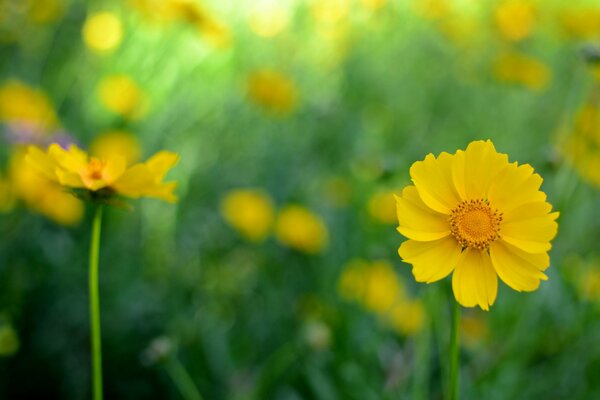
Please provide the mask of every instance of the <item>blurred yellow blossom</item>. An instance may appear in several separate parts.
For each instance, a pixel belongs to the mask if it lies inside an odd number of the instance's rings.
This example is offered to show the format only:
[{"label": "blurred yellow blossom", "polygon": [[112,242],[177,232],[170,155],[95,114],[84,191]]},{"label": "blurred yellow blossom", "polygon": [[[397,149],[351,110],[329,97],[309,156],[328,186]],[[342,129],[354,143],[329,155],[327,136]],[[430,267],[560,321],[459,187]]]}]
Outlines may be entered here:
[{"label": "blurred yellow blossom", "polygon": [[396,330],[400,333],[406,335],[414,334],[421,328],[424,318],[424,312],[421,302],[408,298],[403,284],[389,262],[384,260],[368,261],[360,259],[356,259],[347,263],[343,270],[338,283],[338,293],[344,298],[358,303],[367,310],[376,314],[388,322]]},{"label": "blurred yellow blossom", "polygon": [[221,201],[221,212],[226,221],[234,228],[238,230],[243,236],[252,241],[261,241],[265,239],[269,233],[273,223],[274,215],[273,204],[269,195],[261,189],[236,189],[227,193]]},{"label": "blurred yellow blossom", "polygon": [[277,35],[289,25],[290,17],[289,9],[287,8],[277,0],[261,0],[254,3],[250,10],[248,21],[249,26],[253,32],[259,36],[268,38]]},{"label": "blurred yellow blossom", "polygon": [[78,224],[82,218],[84,213],[84,208],[82,202],[63,190],[60,186],[51,181],[40,176],[25,160],[25,156],[23,152],[19,151],[13,154],[10,163],[10,178],[13,186],[14,196],[20,199],[32,210],[47,217],[52,220],[60,224],[71,226]]},{"label": "blurred yellow blossom", "polygon": [[600,105],[595,102],[590,102],[582,107],[577,116],[572,130],[566,137],[559,147],[570,164],[572,164],[583,179],[599,188],[600,188]]},{"label": "blurred yellow blossom", "polygon": [[58,19],[64,14],[65,8],[65,4],[64,0],[46,0],[42,1],[36,0],[25,0],[28,5],[28,13],[32,22],[40,24],[56,21]]},{"label": "blurred yellow blossom", "polygon": [[139,118],[143,116],[147,110],[147,102],[145,94],[135,81],[126,75],[112,75],[103,79],[98,86],[98,91],[99,97],[103,105],[109,110],[126,118]]},{"label": "blurred yellow blossom", "polygon": [[16,353],[20,346],[18,335],[14,329],[10,324],[4,322],[0,324],[0,357],[7,357],[12,355]]},{"label": "blurred yellow blossom", "polygon": [[413,5],[414,9],[418,15],[424,18],[434,20],[440,20],[445,17],[451,12],[451,8],[449,0],[414,0]]},{"label": "blurred yellow blossom", "polygon": [[226,26],[216,19],[204,8],[198,2],[191,0],[168,0],[176,17],[180,20],[191,25],[212,44],[218,47],[224,47],[230,44],[231,38],[229,30]]},{"label": "blurred yellow blossom", "polygon": [[559,16],[560,25],[565,33],[570,36],[577,39],[592,39],[596,37],[600,34],[600,7],[579,7],[562,10]]},{"label": "blurred yellow blossom", "polygon": [[277,218],[275,230],[277,239],[283,244],[303,252],[310,254],[320,253],[328,244],[328,231],[326,226],[321,218],[302,206],[296,205],[288,205],[281,210]]},{"label": "blurred yellow blossom", "polygon": [[396,204],[393,191],[380,191],[375,193],[374,193],[368,201],[367,208],[369,215],[377,221],[387,224],[397,224]]},{"label": "blurred yellow blossom", "polygon": [[43,129],[47,129],[53,127],[57,124],[57,119],[52,104],[46,95],[41,91],[16,80],[9,80],[4,82],[0,88],[0,122],[24,122],[33,124]]},{"label": "blurred yellow blossom", "polygon": [[247,93],[250,100],[267,110],[277,114],[285,114],[294,111],[297,106],[298,100],[298,91],[294,81],[287,76],[277,71],[269,69],[263,69],[252,72],[249,76],[247,83]]},{"label": "blurred yellow blossom", "polygon": [[6,213],[12,210],[14,206],[15,202],[14,192],[13,190],[11,181],[5,177],[0,176],[0,213]]},{"label": "blurred yellow blossom", "polygon": [[507,40],[512,41],[520,41],[530,36],[535,26],[537,10],[532,2],[528,0],[505,0],[499,4],[494,13],[494,19],[497,27],[502,37]]},{"label": "blurred yellow blossom", "polygon": [[489,333],[489,329],[485,317],[480,313],[474,313],[472,314],[463,314],[460,321],[461,339],[462,342],[466,347],[473,348],[477,347],[485,341]]},{"label": "blurred yellow blossom", "polygon": [[166,151],[161,151],[152,156],[148,161],[128,167],[125,158],[118,154],[114,154],[105,160],[90,156],[76,146],[71,144],[67,151],[57,144],[51,144],[46,152],[34,146],[29,146],[26,159],[35,169],[42,176],[67,188],[76,189],[84,189],[96,196],[110,196],[116,194],[132,198],[147,197],[152,197],[171,202],[178,201],[173,192],[176,186],[176,182],[163,182],[164,175],[178,162],[178,154]]},{"label": "blurred yellow blossom", "polygon": [[120,130],[111,130],[102,133],[93,141],[90,147],[90,153],[94,156],[100,159],[107,159],[116,154],[120,155],[124,157],[127,165],[131,165],[140,160],[141,154],[140,144],[137,138],[132,134],[126,131]]},{"label": "blurred yellow blossom", "polygon": [[495,60],[494,69],[494,75],[500,81],[511,83],[519,84],[533,90],[543,90],[548,84],[551,77],[551,72],[547,66],[542,62],[536,59],[520,53],[513,52],[503,54]]},{"label": "blurred yellow blossom", "polygon": [[114,13],[104,11],[102,12],[93,13],[87,17],[82,30],[83,39],[85,43],[91,50],[102,53],[113,50],[120,45],[123,35],[121,19]]}]

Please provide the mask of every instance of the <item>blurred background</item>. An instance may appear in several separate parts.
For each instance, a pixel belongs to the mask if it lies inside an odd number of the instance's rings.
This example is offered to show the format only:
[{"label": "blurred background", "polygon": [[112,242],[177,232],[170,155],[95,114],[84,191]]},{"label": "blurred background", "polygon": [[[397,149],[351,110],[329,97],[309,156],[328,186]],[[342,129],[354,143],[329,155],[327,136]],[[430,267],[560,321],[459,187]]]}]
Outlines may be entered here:
[{"label": "blurred background", "polygon": [[140,0],[89,2],[73,0],[0,0],[0,399],[84,399],[90,397],[87,263],[91,208],[34,173],[22,158],[26,144],[75,143],[99,156],[120,152],[133,164],[163,148],[180,153],[181,161],[168,177],[178,182],[176,206],[149,199],[132,202],[132,209],[111,208],[105,214],[100,265],[105,392],[108,399],[194,399],[194,385],[205,399],[442,399],[451,298],[448,282],[427,286],[414,283],[409,266],[400,262],[393,195],[409,182],[408,166],[431,152],[456,151],[476,139],[490,139],[514,161],[531,164],[545,179],[543,189],[561,215],[547,281],[534,293],[516,293],[502,284],[493,310],[462,309],[462,392],[465,399],[600,399],[600,192],[600,4],[591,0],[471,0]]}]

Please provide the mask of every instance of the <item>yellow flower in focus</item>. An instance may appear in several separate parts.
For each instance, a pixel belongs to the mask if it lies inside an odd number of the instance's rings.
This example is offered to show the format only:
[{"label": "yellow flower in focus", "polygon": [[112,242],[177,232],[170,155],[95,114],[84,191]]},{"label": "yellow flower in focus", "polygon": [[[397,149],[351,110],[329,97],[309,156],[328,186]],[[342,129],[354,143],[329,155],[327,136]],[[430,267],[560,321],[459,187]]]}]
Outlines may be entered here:
[{"label": "yellow flower in focus", "polygon": [[599,188],[600,188],[600,106],[595,103],[588,103],[579,112],[575,121],[573,130],[562,145],[558,147],[565,156],[568,161],[577,171],[583,179]]},{"label": "yellow flower in focus", "polygon": [[99,97],[103,105],[109,110],[126,118],[139,118],[143,116],[147,110],[147,104],[145,94],[133,80],[125,75],[115,75],[104,78],[100,83],[98,89]]},{"label": "yellow flower in focus", "polygon": [[288,77],[277,71],[266,69],[255,71],[248,76],[247,89],[247,93],[250,100],[267,110],[279,114],[284,114],[292,112],[296,108],[298,101],[298,91],[294,82]]},{"label": "yellow flower in focus", "polygon": [[121,155],[115,154],[105,160],[90,156],[75,145],[71,145],[67,151],[57,144],[51,144],[46,152],[34,146],[30,146],[26,157],[28,162],[42,175],[48,179],[68,188],[77,189],[83,189],[93,192],[103,191],[99,195],[109,195],[116,194],[132,198],[147,197],[152,197],[175,203],[177,199],[173,192],[176,186],[175,182],[163,182],[164,175],[179,161],[177,154],[166,151],[162,151],[156,154],[147,161],[128,167],[125,158]]},{"label": "yellow flower in focus", "polygon": [[499,5],[494,14],[495,23],[500,33],[506,40],[513,41],[520,41],[530,36],[534,28],[536,20],[536,10],[532,2],[525,0],[506,0]]},{"label": "yellow flower in focus", "polygon": [[562,11],[559,17],[560,19],[560,24],[567,35],[577,39],[592,39],[596,37],[600,34],[600,8],[596,7],[583,7],[581,8],[575,8]]},{"label": "yellow flower in focus", "polygon": [[276,0],[264,0],[260,1],[257,1],[251,9],[248,19],[248,23],[250,28],[256,35],[267,38],[275,36],[284,30],[289,25],[290,15],[288,10]]},{"label": "yellow flower in focus", "polygon": [[107,12],[99,12],[89,15],[84,24],[82,31],[83,38],[86,45],[92,50],[100,53],[104,53],[113,50],[120,45],[123,35],[121,19],[113,13]]},{"label": "yellow flower in focus", "polygon": [[397,222],[396,209],[396,205],[393,191],[376,192],[368,201],[367,208],[370,216],[380,222],[387,224],[393,224]]},{"label": "yellow flower in focus", "polygon": [[328,231],[326,226],[322,219],[305,208],[297,205],[290,205],[283,208],[280,212],[277,218],[275,231],[277,239],[283,244],[302,252],[310,254],[316,254],[321,252],[328,244]]},{"label": "yellow flower in focus", "polygon": [[107,159],[114,155],[119,155],[125,158],[127,165],[131,165],[140,160],[141,156],[141,151],[140,144],[137,138],[129,132],[120,130],[110,130],[112,131],[107,131],[98,136],[92,143],[90,147],[90,154],[100,159]]},{"label": "yellow flower in focus", "polygon": [[412,272],[416,281],[430,283],[440,280],[452,273],[452,286],[456,300],[465,307],[478,306],[487,311],[496,299],[498,277],[516,291],[532,291],[538,288],[541,280],[548,279],[543,272],[549,265],[550,242],[557,233],[559,212],[551,212],[552,206],[547,202],[545,193],[539,190],[543,179],[527,164],[509,163],[507,154],[497,153],[491,141],[474,141],[464,150],[459,150],[454,154],[442,153],[437,157],[430,153],[423,161],[415,162],[409,170],[414,185],[407,186],[396,200],[399,224],[398,231],[409,239],[400,245],[399,254],[403,261],[412,265]]},{"label": "yellow flower in focus", "polygon": [[404,335],[412,335],[421,329],[424,318],[424,311],[421,303],[408,298],[403,285],[389,262],[382,260],[369,262],[361,259],[357,259],[349,262],[344,268],[338,283],[338,291],[343,298],[358,303],[367,310],[376,314],[388,322],[395,330]]},{"label": "yellow flower in focus", "polygon": [[9,212],[14,208],[15,200],[12,184],[9,180],[1,176],[0,177],[0,213],[5,213]]},{"label": "yellow flower in focus", "polygon": [[517,53],[507,53],[499,57],[496,61],[494,67],[494,73],[497,79],[501,81],[523,85],[533,90],[541,90],[548,86],[551,75],[551,73],[547,66],[542,62],[525,55]]},{"label": "yellow flower in focus", "polygon": [[78,224],[82,219],[84,212],[83,203],[79,200],[68,193],[61,187],[55,183],[39,175],[35,169],[25,161],[25,154],[22,152],[18,152],[12,155],[10,163],[10,177],[15,197],[20,199],[32,210],[62,225],[73,226]]},{"label": "yellow flower in focus", "polygon": [[43,129],[47,129],[53,127],[57,124],[57,118],[49,99],[44,93],[25,84],[16,80],[10,80],[3,83],[0,89],[0,122],[21,122],[32,123]]},{"label": "yellow flower in focus", "polygon": [[238,189],[228,192],[221,202],[221,212],[226,221],[248,239],[254,241],[261,241],[265,239],[269,233],[273,223],[274,215],[273,204],[269,195],[262,190],[250,189]]}]

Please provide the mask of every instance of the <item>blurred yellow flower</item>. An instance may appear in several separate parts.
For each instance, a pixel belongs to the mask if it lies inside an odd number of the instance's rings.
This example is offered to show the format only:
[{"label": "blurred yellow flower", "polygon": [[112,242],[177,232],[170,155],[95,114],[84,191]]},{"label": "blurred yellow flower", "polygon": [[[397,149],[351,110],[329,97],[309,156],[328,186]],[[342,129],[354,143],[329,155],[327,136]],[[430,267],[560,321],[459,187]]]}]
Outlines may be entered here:
[{"label": "blurred yellow flower", "polygon": [[135,119],[143,116],[147,110],[147,102],[145,94],[135,81],[125,75],[113,75],[105,78],[101,81],[98,87],[98,94],[103,105],[109,110],[126,118],[131,118]]},{"label": "blurred yellow flower", "polygon": [[509,163],[508,156],[497,152],[491,141],[474,141],[469,144],[466,150],[459,150],[454,154],[442,153],[437,157],[430,153],[423,161],[415,162],[410,169],[413,185],[407,186],[396,200],[399,223],[398,231],[409,239],[400,245],[399,254],[403,261],[412,265],[412,271],[416,281],[430,283],[440,280],[452,273],[452,286],[456,300],[464,307],[478,306],[486,311],[496,300],[498,277],[516,291],[532,291],[538,288],[541,280],[548,279],[543,272],[550,264],[548,252],[558,228],[556,221],[559,215],[546,200],[546,194],[539,189],[543,179],[527,164]]},{"label": "blurred yellow flower", "polygon": [[475,348],[482,344],[489,334],[489,329],[486,320],[480,315],[461,315],[460,325],[461,337],[461,341],[466,347]]},{"label": "blurred yellow flower", "polygon": [[512,52],[501,55],[495,62],[494,67],[494,74],[497,79],[504,82],[519,84],[533,90],[541,90],[547,87],[551,77],[551,73],[548,67],[542,62],[526,55]]},{"label": "blurred yellow flower", "polygon": [[14,192],[11,181],[4,177],[0,176],[0,213],[5,213],[9,212],[14,208],[15,200]]},{"label": "blurred yellow flower", "polygon": [[297,106],[298,100],[298,91],[294,82],[287,76],[274,70],[266,69],[262,69],[253,72],[249,75],[247,85],[247,93],[250,100],[267,110],[279,114],[285,114],[294,111]]},{"label": "blurred yellow flower", "polygon": [[496,25],[502,37],[507,40],[512,41],[520,41],[530,36],[535,26],[536,18],[536,9],[533,3],[528,0],[504,0],[497,8],[494,13],[494,17]]},{"label": "blurred yellow flower", "polygon": [[422,17],[427,19],[436,20],[440,20],[444,17],[448,16],[451,12],[451,8],[450,4],[448,0],[414,0],[413,5],[416,13]]},{"label": "blurred yellow flower", "polygon": [[248,18],[248,23],[250,28],[256,35],[267,38],[275,36],[284,30],[289,25],[290,15],[289,11],[286,7],[276,0],[262,0],[254,3],[250,11]]},{"label": "blurred yellow flower", "polygon": [[349,262],[344,268],[338,283],[338,291],[343,298],[358,303],[367,310],[374,313],[390,323],[393,328],[403,335],[411,335],[419,331],[423,324],[424,312],[421,303],[408,298],[403,284],[399,279],[392,265],[385,260],[367,261],[360,259],[356,259]]},{"label": "blurred yellow flower", "polygon": [[122,40],[123,35],[121,19],[114,13],[104,11],[90,14],[85,21],[82,31],[83,38],[86,45],[92,50],[101,53],[109,52],[119,46]]},{"label": "blurred yellow flower", "polygon": [[4,82],[0,88],[0,122],[23,122],[33,124],[40,128],[45,129],[54,127],[57,123],[57,118],[49,99],[44,93],[25,84],[16,80],[9,80]]},{"label": "blurred yellow flower", "polygon": [[19,339],[17,334],[11,324],[5,323],[0,323],[0,357],[7,357],[12,355],[16,353],[20,346]]},{"label": "blurred yellow flower", "polygon": [[141,156],[141,151],[140,144],[137,138],[129,132],[121,130],[111,130],[102,133],[93,141],[90,147],[90,154],[100,159],[108,159],[114,155],[119,155],[125,158],[127,165],[131,165],[140,160]]},{"label": "blurred yellow flower", "polygon": [[559,149],[564,155],[570,164],[572,164],[583,179],[599,188],[600,188],[600,106],[595,103],[590,103],[583,106],[577,115],[573,129],[565,139],[565,143],[561,143]]},{"label": "blurred yellow flower", "polygon": [[22,200],[29,208],[38,213],[43,215],[56,222],[63,225],[73,226],[78,224],[82,219],[84,212],[83,203],[68,193],[61,187],[53,182],[39,175],[25,160],[25,154],[19,151],[13,154],[10,163],[10,169],[9,174],[14,192],[14,196]]},{"label": "blurred yellow flower", "polygon": [[36,0],[25,0],[28,5],[28,13],[32,22],[40,24],[51,22],[55,21],[61,17],[64,13],[66,6],[65,2],[60,0],[46,0],[42,1]]},{"label": "blurred yellow flower", "polygon": [[275,230],[277,239],[283,244],[302,252],[310,254],[316,254],[321,252],[328,244],[328,231],[326,226],[321,218],[302,206],[296,205],[288,205],[281,210],[277,218]]},{"label": "blurred yellow flower", "polygon": [[596,7],[579,7],[562,10],[559,16],[560,25],[565,33],[570,36],[577,39],[592,39],[596,37],[600,34],[600,8]]},{"label": "blurred yellow flower", "polygon": [[179,157],[174,152],[162,151],[156,154],[147,161],[128,167],[125,158],[119,154],[115,154],[106,159],[91,158],[83,151],[73,144],[66,150],[56,144],[51,144],[46,152],[34,146],[28,147],[27,161],[43,176],[66,187],[74,189],[83,189],[108,195],[117,194],[132,198],[147,197],[152,197],[175,203],[177,199],[173,192],[176,186],[175,182],[163,182],[164,175],[177,163]]},{"label": "blurred yellow flower", "polygon": [[224,47],[230,44],[231,36],[228,28],[209,14],[207,10],[198,3],[191,0],[169,0],[172,9],[177,18],[184,22],[189,24],[196,28],[198,32],[205,36],[209,42],[218,47]]},{"label": "blurred yellow flower", "polygon": [[394,224],[397,222],[396,207],[396,203],[394,197],[395,193],[392,191],[380,191],[372,195],[367,204],[367,209],[370,216],[381,223],[390,224]]},{"label": "blurred yellow flower", "polygon": [[273,204],[269,195],[262,190],[256,189],[236,189],[227,193],[221,201],[221,212],[226,221],[234,228],[238,230],[243,236],[252,241],[262,241],[267,237],[272,227],[274,216]]}]

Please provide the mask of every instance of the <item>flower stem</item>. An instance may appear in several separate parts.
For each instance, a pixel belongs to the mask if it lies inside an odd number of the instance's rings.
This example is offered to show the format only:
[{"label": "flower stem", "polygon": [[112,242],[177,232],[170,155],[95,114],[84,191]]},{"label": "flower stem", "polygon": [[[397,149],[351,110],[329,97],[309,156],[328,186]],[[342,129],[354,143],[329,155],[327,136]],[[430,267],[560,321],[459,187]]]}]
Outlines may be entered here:
[{"label": "flower stem", "polygon": [[453,306],[452,311],[452,322],[450,342],[450,377],[448,399],[451,400],[458,400],[459,388],[459,346],[460,305],[456,300],[452,299]]},{"label": "flower stem", "polygon": [[90,245],[89,264],[89,294],[90,316],[91,342],[92,364],[93,400],[102,400],[103,396],[102,379],[102,364],[101,341],[100,311],[98,283],[98,268],[100,245],[101,225],[103,206],[98,203],[95,208],[92,226],[92,233]]},{"label": "flower stem", "polygon": [[166,369],[169,375],[175,384],[181,395],[186,400],[202,400],[202,397],[200,393],[189,374],[176,356],[172,356],[165,364]]}]

